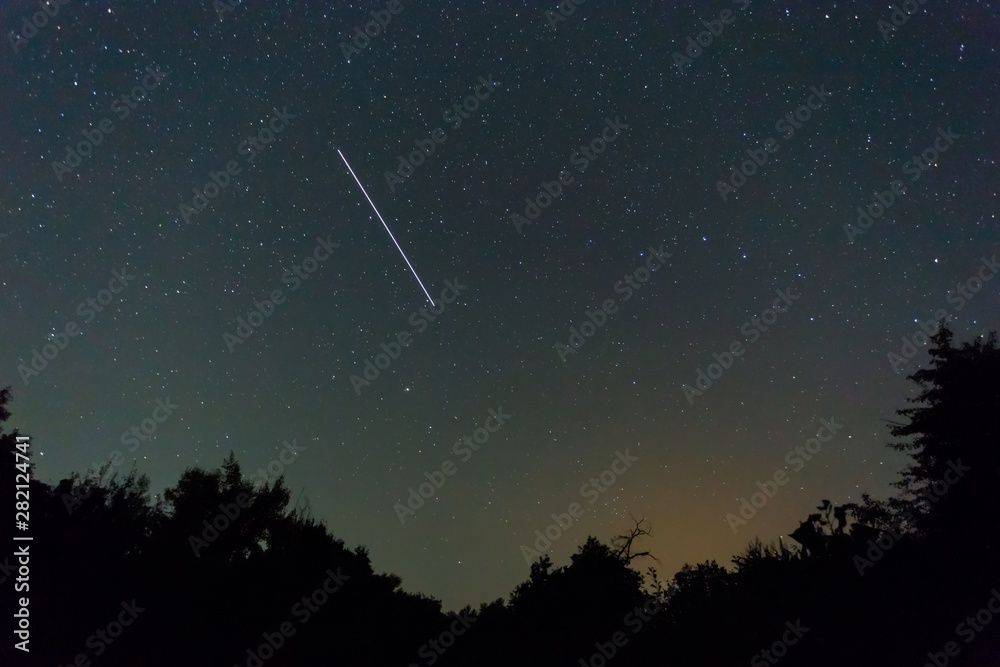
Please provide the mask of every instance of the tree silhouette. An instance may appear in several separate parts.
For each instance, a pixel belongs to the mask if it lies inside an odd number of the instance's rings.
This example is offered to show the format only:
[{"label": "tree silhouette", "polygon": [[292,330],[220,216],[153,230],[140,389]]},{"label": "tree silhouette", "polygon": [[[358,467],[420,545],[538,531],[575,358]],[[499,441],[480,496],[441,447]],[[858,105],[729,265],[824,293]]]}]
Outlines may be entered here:
[{"label": "tree silhouette", "polygon": [[957,348],[952,345],[952,333],[943,321],[932,339],[930,367],[918,370],[908,377],[922,389],[918,396],[907,400],[915,406],[896,411],[909,422],[893,424],[892,436],[911,440],[889,444],[893,449],[910,452],[914,462],[905,469],[897,486],[904,494],[892,504],[898,513],[909,512],[924,533],[948,539],[980,533],[987,542],[982,546],[996,555],[996,519],[1000,501],[995,491],[1000,478],[1000,358],[995,331]]},{"label": "tree silhouette", "polygon": [[[1000,481],[1000,357],[995,334],[955,348],[945,324],[932,338],[931,365],[909,376],[922,390],[890,428],[893,448],[910,453],[913,462],[902,472],[896,497],[838,505],[826,499],[786,538],[769,545],[755,537],[727,569],[713,560],[683,567],[665,583],[651,566],[647,583],[633,566],[651,553],[639,544],[652,533],[648,521],[639,518],[606,544],[590,535],[562,566],[546,554],[537,560],[509,596],[450,615],[435,598],[403,590],[400,576],[375,572],[365,546],[350,549],[302,505],[293,508],[284,478],[262,484],[245,477],[232,451],[216,470],[187,469],[156,503],[150,498],[148,478],[136,469],[120,474],[109,464],[83,475],[74,473],[54,486],[31,480],[32,560],[33,663],[70,665],[81,652],[98,664],[156,667],[179,664],[291,666],[321,664],[464,667],[607,665],[611,667],[658,665],[686,667],[775,664],[761,656],[797,622],[811,629],[781,660],[782,666],[924,664],[928,655],[955,638],[955,623],[981,607],[1000,580],[997,516]],[[1000,664],[999,622],[994,622],[947,664],[952,667]],[[143,609],[142,616],[98,656],[89,639],[132,599]],[[15,432],[4,433],[11,393],[0,389],[0,440],[7,462],[0,488],[13,497]],[[250,655],[285,622],[296,631],[263,659]],[[321,605],[300,616],[301,605],[335,576],[339,584]],[[10,619],[13,577],[0,582],[4,615]],[[10,641],[0,649],[0,664],[17,664]],[[459,619],[469,630],[445,644]],[[656,612],[638,615],[654,595]],[[7,512],[4,534],[13,532],[13,514]]]},{"label": "tree silhouette", "polygon": [[648,557],[652,558],[658,562],[661,562],[648,551],[632,553],[631,549],[635,540],[642,537],[646,537],[651,535],[649,522],[644,519],[637,519],[631,517],[634,524],[627,532],[612,538],[612,545],[615,549],[614,556],[629,566],[634,559],[642,557]]}]

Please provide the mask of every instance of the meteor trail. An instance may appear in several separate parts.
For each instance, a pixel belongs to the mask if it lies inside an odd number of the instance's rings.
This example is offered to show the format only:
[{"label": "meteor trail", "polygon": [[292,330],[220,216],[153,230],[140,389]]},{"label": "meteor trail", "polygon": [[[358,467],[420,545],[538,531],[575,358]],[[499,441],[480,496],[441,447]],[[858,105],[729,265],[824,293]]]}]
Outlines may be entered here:
[{"label": "meteor trail", "polygon": [[375,211],[383,225],[386,229],[404,259],[416,278],[421,287],[427,296],[432,306],[435,306],[432,298],[424,286],[412,265],[406,257],[405,254],[386,223],[380,214],[358,178],[355,174],[344,156],[338,148],[338,152],[349,170]]}]

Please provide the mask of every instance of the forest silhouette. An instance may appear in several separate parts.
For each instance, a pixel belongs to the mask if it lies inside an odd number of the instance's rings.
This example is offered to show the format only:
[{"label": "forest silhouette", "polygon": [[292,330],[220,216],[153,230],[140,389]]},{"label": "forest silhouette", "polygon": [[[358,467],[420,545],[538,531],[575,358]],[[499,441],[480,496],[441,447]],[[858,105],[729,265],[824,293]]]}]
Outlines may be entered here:
[{"label": "forest silhouette", "polygon": [[[75,474],[53,486],[31,478],[31,535],[30,622],[30,655],[17,651],[7,629],[0,664],[261,667],[330,665],[409,666],[687,666],[772,665],[845,666],[1000,665],[1000,614],[983,624],[989,604],[1000,610],[1000,538],[996,527],[1000,500],[1000,354],[995,333],[956,347],[945,321],[931,340],[929,365],[908,377],[920,390],[888,425],[893,447],[910,455],[892,497],[838,506],[819,498],[817,511],[788,532],[795,541],[751,542],[726,568],[713,561],[689,565],[662,581],[644,542],[651,525],[639,518],[605,543],[590,536],[564,566],[542,556],[508,597],[447,613],[435,598],[403,590],[399,576],[375,572],[365,547],[349,548],[306,510],[294,507],[282,477],[272,483],[250,482],[232,453],[217,470],[190,469],[154,503],[147,477],[138,472]],[[3,617],[9,625],[15,612],[17,566],[11,548],[0,554]],[[16,431],[0,433],[7,468],[0,477],[4,498],[14,499]],[[12,397],[9,388],[0,392],[0,423],[9,421]],[[15,531],[13,511],[4,511],[4,544]]]}]

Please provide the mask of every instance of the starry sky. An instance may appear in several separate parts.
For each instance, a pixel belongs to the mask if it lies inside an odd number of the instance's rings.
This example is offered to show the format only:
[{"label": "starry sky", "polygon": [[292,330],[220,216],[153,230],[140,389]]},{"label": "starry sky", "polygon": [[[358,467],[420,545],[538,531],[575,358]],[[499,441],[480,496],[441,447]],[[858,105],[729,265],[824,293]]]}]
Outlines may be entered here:
[{"label": "starry sky", "polygon": [[[70,0],[39,28],[26,27],[39,5],[18,0],[2,4],[0,135],[0,382],[13,386],[12,424],[33,437],[38,477],[51,483],[119,453],[120,472],[135,463],[158,495],[191,466],[214,468],[233,449],[248,476],[276,461],[294,497],[350,546],[366,545],[377,569],[400,574],[405,588],[439,597],[448,609],[502,597],[529,575],[523,549],[575,502],[583,511],[548,550],[563,565],[589,533],[605,540],[628,529],[631,515],[650,519],[661,576],[712,557],[725,564],[756,535],[769,540],[791,532],[821,500],[856,502],[865,490],[883,498],[907,459],[887,449],[887,422],[914,392],[904,376],[927,361],[921,337],[911,360],[890,363],[924,322],[946,313],[960,341],[999,327],[1000,281],[981,280],[997,251],[998,8],[986,2],[928,2],[895,27],[889,3],[747,1],[562,3],[450,2],[123,2]],[[778,470],[791,480],[735,535],[725,517]],[[817,433],[825,420],[843,426],[802,466],[785,456]],[[865,231],[850,225],[896,181],[906,189]],[[444,482],[419,509],[399,514],[408,494],[445,467]],[[401,336],[407,345],[366,385],[364,368]],[[341,150],[417,274],[412,272],[337,150]],[[391,176],[414,150],[419,165]]]}]

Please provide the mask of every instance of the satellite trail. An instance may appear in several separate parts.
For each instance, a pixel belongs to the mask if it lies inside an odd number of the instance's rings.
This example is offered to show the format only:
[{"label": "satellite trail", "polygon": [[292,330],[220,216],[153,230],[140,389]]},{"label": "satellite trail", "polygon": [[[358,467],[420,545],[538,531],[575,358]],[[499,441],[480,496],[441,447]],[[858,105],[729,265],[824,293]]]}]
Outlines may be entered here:
[{"label": "satellite trail", "polygon": [[412,265],[407,258],[405,254],[386,223],[380,214],[358,178],[355,174],[344,156],[338,148],[338,152],[352,175],[370,203],[398,249],[420,285],[432,305],[435,306],[432,298],[424,286]]}]

